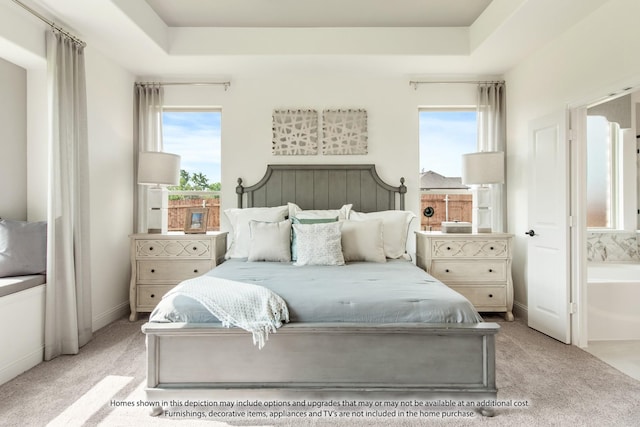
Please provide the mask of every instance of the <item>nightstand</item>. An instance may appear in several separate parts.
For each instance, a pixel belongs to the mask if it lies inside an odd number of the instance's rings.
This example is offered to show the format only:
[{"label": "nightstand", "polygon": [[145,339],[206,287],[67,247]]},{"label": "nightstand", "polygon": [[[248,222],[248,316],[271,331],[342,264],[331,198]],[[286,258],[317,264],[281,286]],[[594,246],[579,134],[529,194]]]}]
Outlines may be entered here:
[{"label": "nightstand", "polygon": [[503,233],[457,234],[417,231],[416,238],[417,265],[433,276],[469,299],[479,312],[504,312],[506,321],[513,321],[513,286],[511,270],[512,260],[512,235]]},{"label": "nightstand", "polygon": [[201,234],[135,234],[130,236],[131,242],[131,272],[130,293],[131,321],[137,320],[138,312],[151,312],[163,296],[176,285],[184,280],[203,275],[223,261],[226,250],[226,232]]}]

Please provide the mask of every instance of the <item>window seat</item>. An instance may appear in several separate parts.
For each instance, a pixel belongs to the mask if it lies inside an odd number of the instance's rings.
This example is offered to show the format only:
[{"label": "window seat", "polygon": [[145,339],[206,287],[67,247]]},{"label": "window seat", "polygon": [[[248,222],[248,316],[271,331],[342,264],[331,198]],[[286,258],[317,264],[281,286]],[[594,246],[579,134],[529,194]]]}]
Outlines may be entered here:
[{"label": "window seat", "polygon": [[0,278],[0,297],[2,297],[22,291],[38,286],[46,282],[46,276],[41,274],[35,275],[16,276]]},{"label": "window seat", "polygon": [[35,275],[12,276],[0,278],[0,341],[3,345],[0,355],[0,385],[5,383],[42,362],[44,345],[44,322],[46,277],[43,273]]}]

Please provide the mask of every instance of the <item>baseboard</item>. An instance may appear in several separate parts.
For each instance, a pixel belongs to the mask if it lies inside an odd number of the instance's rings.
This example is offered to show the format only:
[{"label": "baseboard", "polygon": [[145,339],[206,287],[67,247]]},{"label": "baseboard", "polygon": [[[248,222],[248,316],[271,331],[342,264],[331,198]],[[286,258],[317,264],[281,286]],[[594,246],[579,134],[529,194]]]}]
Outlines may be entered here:
[{"label": "baseboard", "polygon": [[92,323],[92,331],[94,332],[125,316],[129,315],[130,306],[129,301],[125,301],[112,309],[97,316],[93,318]]},{"label": "baseboard", "polygon": [[513,310],[514,316],[521,318],[526,322],[528,322],[528,306],[517,301],[514,301]]},{"label": "baseboard", "polygon": [[34,367],[43,361],[44,348],[42,347],[16,360],[4,367],[0,367],[0,385],[1,385],[11,380],[26,371]]}]

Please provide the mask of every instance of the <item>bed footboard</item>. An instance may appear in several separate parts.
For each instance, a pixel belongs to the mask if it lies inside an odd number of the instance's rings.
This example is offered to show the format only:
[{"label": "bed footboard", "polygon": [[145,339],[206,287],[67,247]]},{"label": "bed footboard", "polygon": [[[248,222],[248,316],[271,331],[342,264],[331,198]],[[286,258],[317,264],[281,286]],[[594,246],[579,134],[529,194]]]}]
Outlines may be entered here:
[{"label": "bed footboard", "polygon": [[306,396],[334,398],[340,396],[357,396],[367,398],[401,398],[412,396],[427,398],[454,397],[461,399],[495,399],[497,394],[495,382],[495,335],[500,327],[494,323],[464,324],[394,324],[378,325],[356,324],[287,324],[271,335],[265,347],[260,350],[253,345],[250,333],[236,328],[229,329],[213,324],[180,324],[146,323],[142,328],[147,340],[147,398],[159,402],[195,395],[212,399],[242,397],[267,397]]}]

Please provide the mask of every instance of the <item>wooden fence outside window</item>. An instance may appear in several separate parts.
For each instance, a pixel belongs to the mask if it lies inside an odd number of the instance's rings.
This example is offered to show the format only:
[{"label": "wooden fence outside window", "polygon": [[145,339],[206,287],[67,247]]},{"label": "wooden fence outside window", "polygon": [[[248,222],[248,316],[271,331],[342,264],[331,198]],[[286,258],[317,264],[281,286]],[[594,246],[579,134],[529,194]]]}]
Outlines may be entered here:
[{"label": "wooden fence outside window", "polygon": [[[421,222],[421,230],[441,231],[441,222],[446,221],[461,221],[472,222],[472,196],[468,194],[444,194],[422,193],[421,198],[421,205],[419,215]],[[211,198],[190,196],[176,200],[169,200],[168,219],[168,225],[169,231],[183,231],[187,209],[191,207],[209,207],[207,231],[220,231],[220,201],[219,197]],[[433,207],[434,215],[430,217],[423,216],[425,207]]]}]

